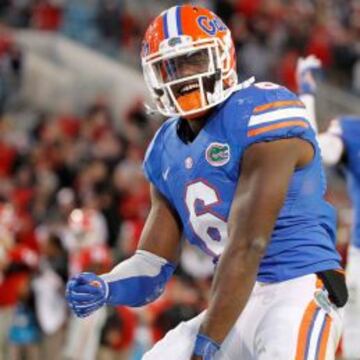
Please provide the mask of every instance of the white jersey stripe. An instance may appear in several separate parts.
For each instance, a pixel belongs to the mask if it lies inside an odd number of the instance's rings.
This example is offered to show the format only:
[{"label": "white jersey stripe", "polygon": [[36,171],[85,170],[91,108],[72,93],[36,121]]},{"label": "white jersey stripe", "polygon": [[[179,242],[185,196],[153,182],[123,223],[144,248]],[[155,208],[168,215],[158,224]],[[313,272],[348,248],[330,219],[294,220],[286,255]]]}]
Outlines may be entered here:
[{"label": "white jersey stripe", "polygon": [[250,119],[248,126],[250,127],[254,126],[284,119],[295,118],[303,118],[308,119],[308,113],[306,109],[302,108],[291,107],[291,108],[284,109],[271,111],[264,113],[266,114],[255,115],[251,116]]},{"label": "white jersey stripe", "polygon": [[176,16],[177,6],[173,6],[175,7],[170,8],[167,13],[167,26],[168,30],[169,38],[173,37],[177,37],[179,34],[179,33],[177,25],[177,18]]},{"label": "white jersey stripe", "polygon": [[320,309],[315,319],[309,343],[308,355],[306,359],[307,360],[315,360],[316,358],[316,353],[319,336],[321,335],[321,331],[323,324],[326,319],[326,317],[325,319],[326,314],[324,310]]}]

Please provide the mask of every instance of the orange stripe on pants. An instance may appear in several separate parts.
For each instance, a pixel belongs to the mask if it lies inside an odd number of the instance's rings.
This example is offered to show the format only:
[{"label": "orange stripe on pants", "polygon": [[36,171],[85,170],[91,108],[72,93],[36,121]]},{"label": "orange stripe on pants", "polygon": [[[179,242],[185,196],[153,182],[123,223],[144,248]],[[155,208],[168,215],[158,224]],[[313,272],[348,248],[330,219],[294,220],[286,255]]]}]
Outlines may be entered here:
[{"label": "orange stripe on pants", "polygon": [[317,358],[317,360],[326,360],[326,353],[329,336],[330,332],[332,319],[331,318],[329,315],[326,315],[326,321],[320,344],[319,350],[319,354]]},{"label": "orange stripe on pants", "polygon": [[306,353],[307,341],[309,333],[317,307],[317,305],[314,300],[312,300],[307,307],[304,313],[300,326],[297,343],[297,347],[295,360],[307,360],[304,358]]}]

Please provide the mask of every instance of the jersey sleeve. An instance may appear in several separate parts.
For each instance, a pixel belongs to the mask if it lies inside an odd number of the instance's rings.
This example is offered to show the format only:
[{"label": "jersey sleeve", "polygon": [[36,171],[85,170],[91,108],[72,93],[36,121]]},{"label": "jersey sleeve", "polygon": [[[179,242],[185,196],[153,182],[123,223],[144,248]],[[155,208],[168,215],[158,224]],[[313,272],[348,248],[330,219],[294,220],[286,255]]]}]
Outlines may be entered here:
[{"label": "jersey sleeve", "polygon": [[284,87],[270,83],[260,83],[254,85],[254,101],[248,119],[246,131],[246,142],[247,146],[259,142],[267,142],[282,139],[297,137],[305,139],[315,145],[315,134],[311,126],[309,119],[309,115],[302,101],[293,93]]},{"label": "jersey sleeve", "polygon": [[143,169],[145,176],[159,191],[165,195],[165,190],[164,185],[162,179],[162,157],[163,139],[163,135],[164,127],[162,126],[157,132],[154,136],[148,147],[144,158],[143,165]]}]

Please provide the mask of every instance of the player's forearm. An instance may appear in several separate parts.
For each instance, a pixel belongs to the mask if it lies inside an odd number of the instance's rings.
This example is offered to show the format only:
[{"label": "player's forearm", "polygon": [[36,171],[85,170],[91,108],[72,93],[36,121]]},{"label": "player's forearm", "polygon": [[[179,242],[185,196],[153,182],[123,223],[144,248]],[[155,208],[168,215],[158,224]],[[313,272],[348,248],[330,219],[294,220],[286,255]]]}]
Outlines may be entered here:
[{"label": "player's forearm", "polygon": [[255,283],[259,265],[265,249],[266,241],[262,240],[257,240],[248,245],[237,245],[229,246],[222,255],[214,280],[212,292],[212,297],[206,317],[200,331],[214,340],[219,343],[223,341],[245,307]]},{"label": "player's forearm", "polygon": [[161,295],[167,282],[172,275],[175,269],[175,265],[160,257],[152,253],[142,250],[138,250],[132,257],[116,266],[110,273],[101,276],[107,285],[108,290],[107,303],[111,305],[124,305],[136,307],[141,306],[153,301]]},{"label": "player's forearm", "polygon": [[285,140],[271,145],[265,144],[257,144],[247,150],[242,165],[242,174],[235,195],[229,216],[228,225],[229,242],[221,258],[215,277],[212,290],[213,294],[205,320],[200,332],[220,343],[224,340],[228,333],[243,311],[252,291],[256,278],[260,262],[264,255],[274,227],[276,220],[284,202],[290,180],[294,171],[297,161],[298,153],[304,144],[295,140]]},{"label": "player's forearm", "polygon": [[[223,341],[244,309],[254,286],[260,262],[265,252],[268,240],[271,234],[276,217],[276,213],[264,211],[265,198],[271,200],[270,190],[264,188],[250,187],[243,181],[244,188],[234,201],[231,210],[228,223],[229,243],[221,257],[214,279],[212,291],[212,297],[206,317],[200,332],[220,343]],[[257,192],[258,196],[254,197]]]}]

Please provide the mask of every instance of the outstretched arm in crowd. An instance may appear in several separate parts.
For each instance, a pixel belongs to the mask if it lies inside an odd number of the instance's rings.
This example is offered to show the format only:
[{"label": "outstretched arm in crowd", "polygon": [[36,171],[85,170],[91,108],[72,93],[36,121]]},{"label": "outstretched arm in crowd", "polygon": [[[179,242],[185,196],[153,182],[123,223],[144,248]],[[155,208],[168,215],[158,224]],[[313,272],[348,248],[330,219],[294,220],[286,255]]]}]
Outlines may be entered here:
[{"label": "outstretched arm in crowd", "polygon": [[[312,55],[305,58],[300,58],[297,63],[296,76],[298,88],[298,93],[300,98],[305,105],[308,111],[311,124],[316,133],[318,133],[318,127],[316,113],[316,100],[317,84],[313,73],[321,69],[321,61]],[[318,134],[318,140],[321,151],[322,158],[325,165],[330,166],[335,165],[340,162],[344,154],[344,144],[341,135],[341,128],[338,120],[334,118],[331,122],[327,130]]]}]

